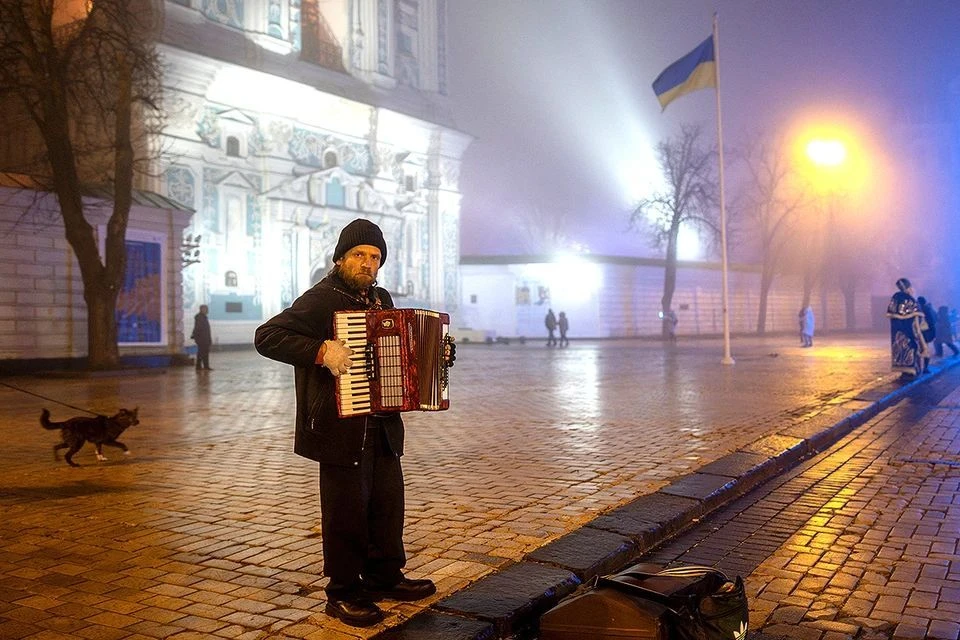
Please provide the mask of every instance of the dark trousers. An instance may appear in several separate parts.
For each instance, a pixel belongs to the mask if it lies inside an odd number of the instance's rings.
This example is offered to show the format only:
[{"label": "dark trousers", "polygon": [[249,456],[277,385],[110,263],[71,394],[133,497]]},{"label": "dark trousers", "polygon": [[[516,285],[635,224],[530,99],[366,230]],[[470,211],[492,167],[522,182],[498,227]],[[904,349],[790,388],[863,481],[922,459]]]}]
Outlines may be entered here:
[{"label": "dark trousers", "polygon": [[[329,598],[349,599],[358,595],[361,575],[366,582],[383,586],[391,586],[401,580],[406,558],[403,545],[404,489],[400,458],[389,449],[385,435],[380,427],[368,426],[360,468],[320,464],[320,492],[324,573],[330,580],[325,590]],[[367,425],[376,424],[370,418]]]},{"label": "dark trousers", "polygon": [[210,344],[201,344],[197,343],[197,348],[196,367],[198,370],[202,368],[210,369],[209,362]]},{"label": "dark trousers", "polygon": [[943,356],[944,351],[943,348],[944,345],[948,346],[952,351],[954,355],[960,354],[960,350],[958,350],[957,346],[951,341],[946,341],[935,338],[934,342],[935,352],[938,357]]},{"label": "dark trousers", "polygon": [[548,337],[547,346],[552,346],[557,344],[556,338],[554,336],[554,329],[549,329],[548,327]]}]

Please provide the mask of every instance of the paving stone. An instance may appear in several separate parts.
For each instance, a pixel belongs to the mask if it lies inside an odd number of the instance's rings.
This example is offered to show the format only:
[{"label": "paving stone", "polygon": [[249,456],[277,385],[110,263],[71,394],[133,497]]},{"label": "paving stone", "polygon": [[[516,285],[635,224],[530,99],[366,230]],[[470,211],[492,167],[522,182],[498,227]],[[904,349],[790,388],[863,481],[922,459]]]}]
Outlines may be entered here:
[{"label": "paving stone", "polygon": [[546,563],[561,567],[576,574],[580,581],[584,582],[596,576],[613,572],[621,568],[637,555],[638,548],[635,542],[615,533],[589,527],[585,527],[568,534],[527,555],[527,560]]},{"label": "paving stone", "polygon": [[429,612],[416,617],[377,636],[385,640],[492,640],[497,637],[492,623],[475,620],[470,620],[440,613]]},{"label": "paving stone", "polygon": [[809,449],[805,439],[777,434],[772,434],[763,437],[743,447],[742,451],[760,454],[776,459],[778,464],[788,466],[806,455]]},{"label": "paving stone", "polygon": [[700,468],[699,472],[704,473],[741,479],[746,476],[763,475],[764,480],[767,476],[765,472],[774,473],[772,461],[768,457],[761,454],[744,451],[736,451]]},{"label": "paving stone", "polygon": [[535,622],[541,614],[554,605],[563,597],[572,593],[580,582],[575,575],[567,571],[527,562],[511,566],[500,572],[483,578],[466,589],[439,601],[434,606],[440,610],[492,622],[501,635],[510,633],[515,629]]},{"label": "paving stone", "polygon": [[591,527],[609,531],[635,539],[641,549],[648,548],[675,533],[703,513],[702,503],[695,499],[669,495],[658,492],[642,496],[621,507],[615,509],[597,517],[590,522]]}]

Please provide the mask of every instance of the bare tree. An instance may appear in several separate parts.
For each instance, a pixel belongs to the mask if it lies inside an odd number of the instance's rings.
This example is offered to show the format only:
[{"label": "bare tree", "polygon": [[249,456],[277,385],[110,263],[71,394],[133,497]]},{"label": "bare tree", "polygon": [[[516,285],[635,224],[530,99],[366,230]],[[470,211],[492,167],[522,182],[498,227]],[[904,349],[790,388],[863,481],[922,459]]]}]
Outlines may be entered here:
[{"label": "bare tree", "polygon": [[704,147],[700,141],[702,134],[701,128],[694,125],[685,125],[678,136],[657,144],[657,157],[665,182],[664,190],[656,192],[640,201],[630,214],[630,228],[645,230],[649,233],[654,246],[666,249],[664,283],[661,308],[663,314],[662,335],[666,340],[670,334],[669,315],[676,286],[678,238],[682,225],[689,225],[715,236],[718,231],[716,203],[717,181],[715,175],[716,149]]},{"label": "bare tree", "polygon": [[527,251],[534,254],[547,254],[567,248],[570,243],[569,232],[571,225],[571,218],[569,211],[553,209],[547,210],[537,206],[518,211],[512,216]]},{"label": "bare tree", "polygon": [[[807,202],[806,191],[800,184],[798,175],[790,159],[786,142],[782,137],[774,137],[760,134],[751,139],[741,154],[746,173],[746,178],[740,200],[740,208],[744,220],[750,227],[750,236],[756,239],[761,266],[760,296],[757,323],[757,333],[763,335],[765,331],[769,294],[776,276],[784,270],[790,250],[801,222],[800,216]],[[809,291],[804,305],[809,303]]]},{"label": "bare tree", "polygon": [[[160,64],[151,44],[162,9],[145,0],[0,0],[0,99],[18,104],[46,153],[42,165],[31,170],[45,173],[59,202],[66,237],[77,258],[83,283],[88,325],[88,367],[100,369],[114,367],[120,362],[117,341],[116,304],[125,274],[126,260],[125,240],[136,171],[143,168],[145,139],[151,124],[159,119]],[[112,193],[112,209],[106,226],[105,257],[101,260],[94,226],[90,222],[89,200],[83,198],[84,185],[107,186]]]},{"label": "bare tree", "polygon": [[845,319],[845,329],[856,330],[856,294],[865,284],[875,280],[878,265],[883,264],[888,247],[897,242],[896,236],[892,238],[887,237],[882,227],[876,225],[879,215],[874,211],[870,211],[870,216],[855,206],[851,198],[839,192],[829,204],[829,236],[825,244],[826,254],[821,282],[824,291],[836,286],[844,297]]}]

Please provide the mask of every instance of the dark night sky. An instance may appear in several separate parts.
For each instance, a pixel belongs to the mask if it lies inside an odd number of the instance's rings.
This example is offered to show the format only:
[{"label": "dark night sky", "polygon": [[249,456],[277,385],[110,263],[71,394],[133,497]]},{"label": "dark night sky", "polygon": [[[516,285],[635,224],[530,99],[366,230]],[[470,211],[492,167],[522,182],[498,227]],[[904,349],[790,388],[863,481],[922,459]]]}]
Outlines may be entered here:
[{"label": "dark night sky", "polygon": [[960,91],[951,96],[948,83],[960,77],[960,1],[946,0],[451,0],[449,4],[449,93],[457,127],[477,137],[466,153],[461,173],[463,195],[461,251],[464,255],[524,252],[530,248],[513,223],[519,212],[536,209],[567,214],[574,222],[567,233],[597,254],[650,255],[649,244],[636,234],[626,232],[628,209],[650,179],[652,148],[662,138],[675,134],[682,123],[699,123],[715,138],[715,97],[711,90],[680,97],[662,115],[650,85],[660,71],[709,36],[713,11],[719,14],[722,100],[725,147],[730,148],[758,125],[781,128],[806,110],[841,111],[876,123],[960,111]]}]

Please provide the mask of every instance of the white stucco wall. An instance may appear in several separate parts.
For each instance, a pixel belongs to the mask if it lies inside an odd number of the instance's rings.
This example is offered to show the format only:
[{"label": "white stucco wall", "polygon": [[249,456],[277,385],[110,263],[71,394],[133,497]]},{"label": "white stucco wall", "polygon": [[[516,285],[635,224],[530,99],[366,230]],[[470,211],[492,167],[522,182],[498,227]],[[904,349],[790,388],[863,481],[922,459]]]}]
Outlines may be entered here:
[{"label": "white stucco wall", "polygon": [[[76,258],[66,239],[56,199],[52,194],[40,194],[27,190],[0,188],[0,360],[79,358],[87,355],[87,315],[79,266]],[[134,205],[130,211],[127,239],[160,243],[163,266],[160,286],[163,297],[161,301],[162,329],[160,341],[152,344],[121,345],[121,355],[181,354],[184,344],[184,325],[181,301],[181,258],[180,247],[183,230],[189,221],[191,212]],[[109,205],[93,207],[88,200],[87,218],[102,239],[109,214]]]},{"label": "white stucco wall", "polygon": [[[661,323],[658,315],[663,288],[663,265],[654,260],[591,257],[587,262],[545,262],[533,257],[530,262],[467,258],[461,265],[462,299],[459,311],[452,319],[453,327],[493,332],[497,337],[540,337],[545,335],[544,318],[548,308],[566,312],[570,322],[569,338],[610,338],[660,335]],[[723,335],[721,271],[714,264],[688,265],[679,267],[672,307],[678,316],[677,332],[681,335]],[[729,271],[730,328],[733,333],[752,333],[756,331],[759,302],[759,274],[756,269],[740,267]],[[788,278],[779,278],[769,296],[766,325],[766,332],[795,332],[801,300],[800,284]],[[846,329],[844,301],[839,293],[830,293],[825,299],[815,290],[811,303],[817,316],[817,329]],[[856,294],[856,329],[869,329],[875,327],[870,290]],[[529,303],[524,302],[524,286],[530,291]]]}]

